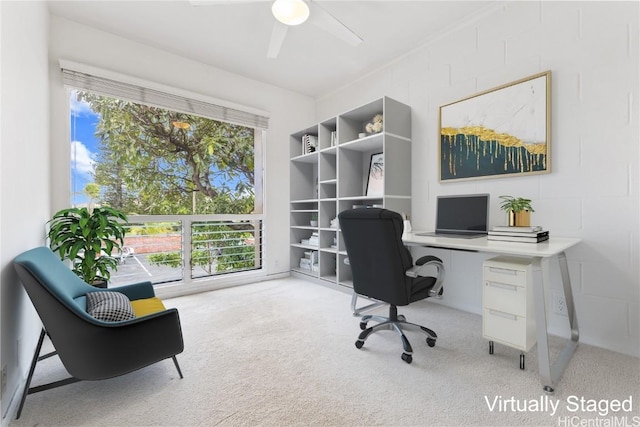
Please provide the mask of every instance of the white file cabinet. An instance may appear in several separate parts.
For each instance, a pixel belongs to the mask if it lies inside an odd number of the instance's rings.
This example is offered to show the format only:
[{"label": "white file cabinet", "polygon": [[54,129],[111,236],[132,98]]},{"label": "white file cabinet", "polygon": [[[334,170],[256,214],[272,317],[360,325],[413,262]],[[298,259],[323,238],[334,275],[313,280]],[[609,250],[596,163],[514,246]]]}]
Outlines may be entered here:
[{"label": "white file cabinet", "polygon": [[514,257],[500,256],[485,261],[483,267],[483,337],[489,340],[489,353],[493,354],[495,342],[521,350],[520,361],[520,368],[524,370],[524,352],[529,351],[536,342],[536,330],[532,287],[534,271],[530,260]]}]

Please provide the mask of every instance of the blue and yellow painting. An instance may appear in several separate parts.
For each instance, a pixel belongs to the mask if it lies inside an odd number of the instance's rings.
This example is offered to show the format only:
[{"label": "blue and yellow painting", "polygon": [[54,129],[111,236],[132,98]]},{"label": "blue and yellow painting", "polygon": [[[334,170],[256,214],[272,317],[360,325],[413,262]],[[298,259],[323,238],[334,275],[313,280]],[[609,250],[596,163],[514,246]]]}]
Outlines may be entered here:
[{"label": "blue and yellow painting", "polygon": [[547,83],[550,76],[548,72],[504,86],[440,108],[440,180],[448,180],[493,177],[517,174],[544,173],[549,171],[548,153],[549,147]]}]

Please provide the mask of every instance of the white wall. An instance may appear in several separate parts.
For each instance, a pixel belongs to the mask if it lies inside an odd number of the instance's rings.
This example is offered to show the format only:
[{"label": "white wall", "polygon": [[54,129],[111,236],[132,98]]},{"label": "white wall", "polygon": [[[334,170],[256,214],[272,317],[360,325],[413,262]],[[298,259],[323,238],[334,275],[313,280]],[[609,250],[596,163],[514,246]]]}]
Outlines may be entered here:
[{"label": "white wall", "polygon": [[315,104],[312,98],[246,78],[165,52],[152,47],[121,38],[59,17],[52,16],[51,23],[50,64],[52,72],[51,88],[52,92],[52,164],[56,165],[52,178],[53,211],[69,206],[69,170],[59,166],[68,164],[69,153],[68,118],[66,93],[62,86],[58,60],[64,59],[82,63],[175,88],[223,100],[268,112],[270,117],[266,146],[266,174],[265,183],[267,252],[266,256],[267,272],[271,274],[288,271],[289,261],[288,239],[281,238],[288,235],[288,221],[281,220],[288,217],[288,191],[282,191],[289,186],[288,175],[280,172],[288,169],[288,135],[300,127],[306,126],[314,120]]},{"label": "white wall", "polygon": [[[579,237],[584,242],[567,252],[582,341],[636,356],[640,355],[640,302],[638,187],[639,142],[638,109],[639,89],[638,2],[513,2],[475,20],[453,28],[450,32],[317,102],[318,122],[385,94],[413,106],[412,223],[414,229],[432,229],[434,224],[434,203],[437,195],[488,192],[492,197],[490,225],[506,224],[505,214],[499,210],[498,196],[506,194],[531,198],[536,211],[531,220],[548,228],[552,235]],[[547,70],[552,70],[552,174],[442,183],[438,182],[438,107],[488,89]],[[457,252],[437,251],[445,260],[448,268],[444,304],[479,313],[481,306],[481,256]],[[566,330],[566,318],[551,314],[551,330],[559,333]],[[552,270],[554,281],[550,294],[560,288],[557,268]]]},{"label": "white wall", "polygon": [[7,367],[8,376],[6,390],[1,399],[2,425],[8,425],[7,409],[15,397],[16,388],[21,385],[31,357],[40,328],[40,323],[16,275],[11,262],[15,256],[26,250],[44,244],[44,223],[48,220],[50,203],[49,178],[49,98],[47,58],[48,14],[46,4],[39,2],[4,2],[0,3],[1,31],[0,36],[2,57],[0,77],[0,181],[1,185],[0,206],[1,329],[1,343],[0,364]]},{"label": "white wall", "polygon": [[7,392],[1,396],[2,425],[8,425],[7,409],[16,407],[16,389],[23,384],[40,328],[40,323],[10,264],[11,260],[20,252],[45,243],[45,224],[53,212],[69,205],[69,168],[68,98],[62,84],[58,60],[67,59],[183,90],[193,92],[268,112],[271,117],[266,145],[265,196],[268,246],[266,260],[268,274],[287,273],[289,252],[288,239],[281,239],[288,231],[288,204],[288,175],[279,172],[287,169],[289,156],[288,134],[312,122],[315,114],[315,103],[311,98],[229,73],[68,21],[50,16],[45,2],[0,2],[2,67],[1,72],[0,134],[1,154],[0,236],[2,337],[1,342],[1,365],[8,367]]}]

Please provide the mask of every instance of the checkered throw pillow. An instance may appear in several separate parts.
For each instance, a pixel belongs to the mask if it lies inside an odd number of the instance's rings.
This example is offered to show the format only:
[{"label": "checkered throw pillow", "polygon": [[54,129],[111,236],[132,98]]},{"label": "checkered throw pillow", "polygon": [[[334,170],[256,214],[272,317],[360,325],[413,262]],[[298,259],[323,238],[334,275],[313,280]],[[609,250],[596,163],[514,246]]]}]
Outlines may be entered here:
[{"label": "checkered throw pillow", "polygon": [[86,294],[87,306],[87,313],[97,319],[108,322],[115,322],[133,319],[135,316],[129,299],[123,294],[119,292],[107,291],[98,291],[94,292],[90,292]]}]

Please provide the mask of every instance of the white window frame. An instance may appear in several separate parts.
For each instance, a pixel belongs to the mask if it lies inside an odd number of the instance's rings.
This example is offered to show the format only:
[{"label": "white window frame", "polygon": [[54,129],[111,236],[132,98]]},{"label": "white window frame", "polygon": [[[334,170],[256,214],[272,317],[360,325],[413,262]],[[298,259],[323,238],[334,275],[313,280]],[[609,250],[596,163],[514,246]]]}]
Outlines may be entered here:
[{"label": "white window frame", "polygon": [[[190,274],[183,274],[183,281],[157,286],[156,291],[158,296],[167,298],[255,282],[266,277],[266,243],[265,188],[264,181],[266,155],[265,146],[269,114],[261,110],[141,79],[123,74],[76,62],[61,59],[59,63],[63,76],[63,83],[68,94],[71,89],[85,90],[109,97],[119,98],[160,108],[173,110],[254,128],[255,148],[255,155],[260,157],[260,161],[255,163],[256,170],[254,183],[256,212],[250,215],[253,219],[262,220],[262,267],[257,270],[196,279],[192,279]],[[106,84],[99,87],[87,87],[90,82],[85,76],[92,76]],[[156,220],[167,218],[163,215],[154,216],[132,217],[131,221],[136,222],[141,219]],[[70,156],[67,156],[69,171],[71,167]],[[69,186],[67,200],[70,200],[71,190]],[[134,88],[132,93],[125,92],[127,88]],[[216,219],[216,215],[207,215],[211,219]],[[229,215],[219,215],[224,218]]]}]

